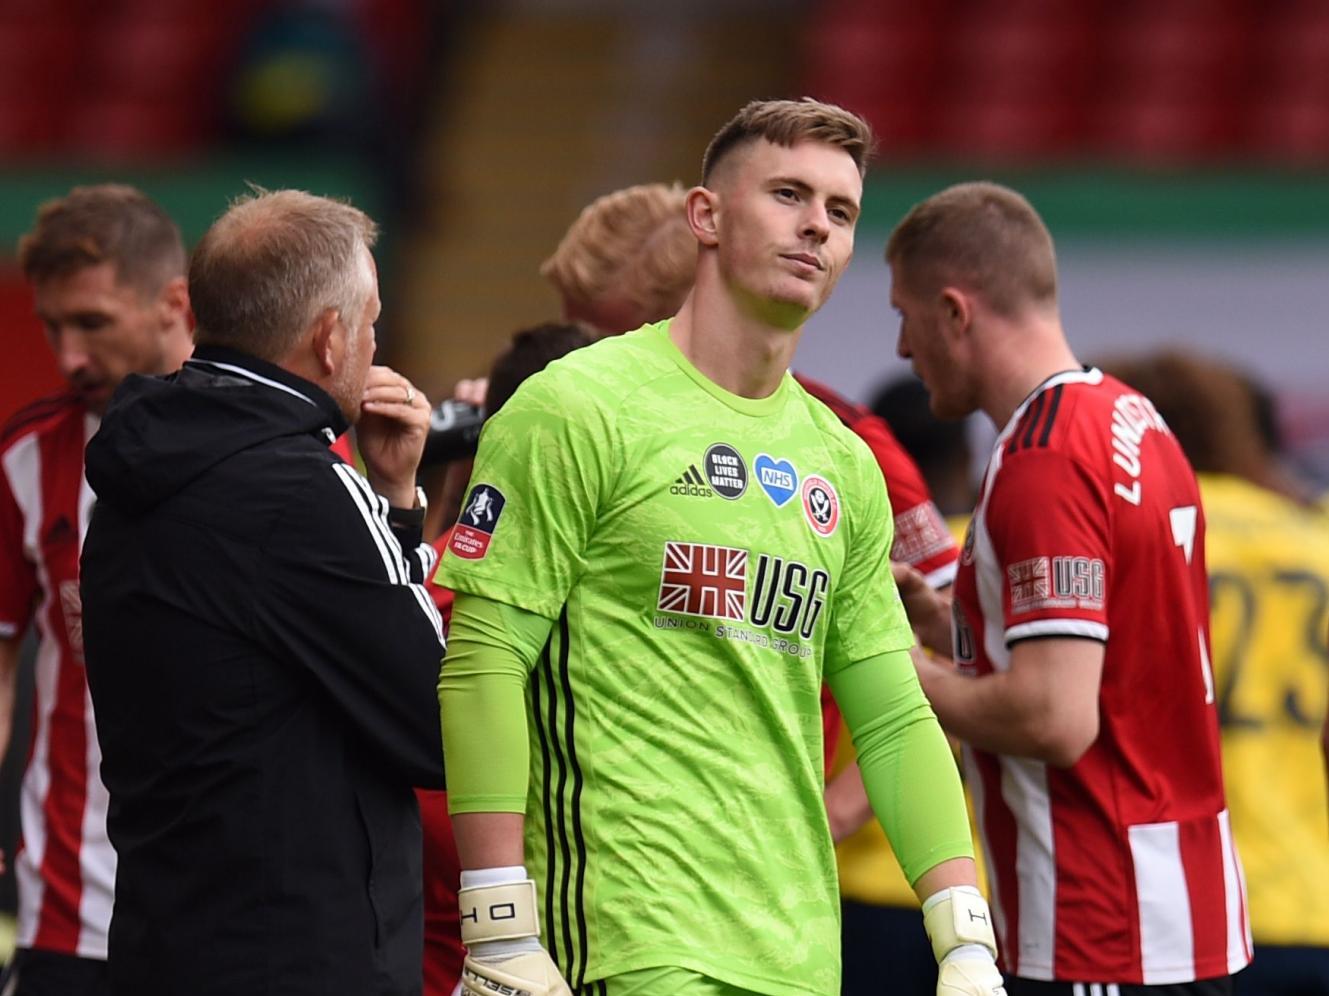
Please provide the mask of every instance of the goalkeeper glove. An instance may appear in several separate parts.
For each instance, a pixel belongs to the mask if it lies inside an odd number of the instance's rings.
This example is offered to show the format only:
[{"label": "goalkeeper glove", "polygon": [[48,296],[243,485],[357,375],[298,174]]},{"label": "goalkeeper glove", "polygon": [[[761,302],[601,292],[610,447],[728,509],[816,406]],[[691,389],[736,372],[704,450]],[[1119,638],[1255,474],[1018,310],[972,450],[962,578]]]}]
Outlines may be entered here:
[{"label": "goalkeeper glove", "polygon": [[525,867],[517,867],[463,871],[459,893],[461,939],[467,950],[460,988],[463,996],[571,996],[570,989],[547,952],[540,946],[534,881],[526,877]]},{"label": "goalkeeper glove", "polygon": [[1002,978],[996,966],[996,946],[988,905],[978,890],[967,885],[945,889],[929,897],[923,904],[924,924],[939,966],[936,996],[1006,996]]}]

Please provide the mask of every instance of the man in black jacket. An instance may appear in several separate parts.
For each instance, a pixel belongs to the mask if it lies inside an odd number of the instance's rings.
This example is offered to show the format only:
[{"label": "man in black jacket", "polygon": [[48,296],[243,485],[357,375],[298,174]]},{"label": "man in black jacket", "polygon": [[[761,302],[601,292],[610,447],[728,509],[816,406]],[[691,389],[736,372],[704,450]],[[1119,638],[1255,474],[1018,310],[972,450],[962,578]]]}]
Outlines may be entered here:
[{"label": "man in black jacket", "polygon": [[[371,364],[379,302],[372,255],[375,225],[351,206],[290,190],[243,198],[215,223],[195,250],[188,273],[199,347],[180,373],[164,379],[127,377],[87,452],[87,479],[98,496],[82,561],[86,660],[110,798],[108,825],[120,861],[110,939],[110,970],[115,994],[355,994],[418,994],[421,986],[421,838],[412,786],[439,787],[444,783],[435,688],[443,648],[438,615],[422,586],[435,557],[422,540],[414,477],[428,425],[428,403],[400,374]],[[354,421],[368,480],[329,452],[328,443]]]}]

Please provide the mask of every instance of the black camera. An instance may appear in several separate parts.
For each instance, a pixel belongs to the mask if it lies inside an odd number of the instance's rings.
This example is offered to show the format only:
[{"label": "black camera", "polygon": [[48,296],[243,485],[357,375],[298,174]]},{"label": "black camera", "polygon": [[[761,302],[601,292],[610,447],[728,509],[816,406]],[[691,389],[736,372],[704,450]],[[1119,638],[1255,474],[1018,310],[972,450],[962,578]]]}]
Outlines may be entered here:
[{"label": "black camera", "polygon": [[441,402],[431,410],[429,430],[421,462],[422,466],[434,465],[475,455],[484,418],[483,412],[478,406],[450,399]]}]

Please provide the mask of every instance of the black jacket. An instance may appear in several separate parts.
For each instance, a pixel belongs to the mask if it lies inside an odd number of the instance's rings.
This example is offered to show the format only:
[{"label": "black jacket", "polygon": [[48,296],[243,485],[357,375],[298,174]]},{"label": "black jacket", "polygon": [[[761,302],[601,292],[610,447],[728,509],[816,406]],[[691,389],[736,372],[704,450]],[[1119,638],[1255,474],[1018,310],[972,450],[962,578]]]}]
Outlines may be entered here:
[{"label": "black jacket", "polygon": [[438,616],[420,582],[433,559],[417,524],[389,529],[386,502],[327,448],[346,422],[330,396],[302,379],[239,352],[201,348],[180,373],[167,379],[128,377],[86,452],[87,479],[98,497],[83,550],[81,583],[87,668],[110,799],[108,830],[119,859],[110,938],[110,972],[117,995],[406,994],[422,989],[421,831],[412,786],[442,787],[443,773],[436,686],[442,649]]}]

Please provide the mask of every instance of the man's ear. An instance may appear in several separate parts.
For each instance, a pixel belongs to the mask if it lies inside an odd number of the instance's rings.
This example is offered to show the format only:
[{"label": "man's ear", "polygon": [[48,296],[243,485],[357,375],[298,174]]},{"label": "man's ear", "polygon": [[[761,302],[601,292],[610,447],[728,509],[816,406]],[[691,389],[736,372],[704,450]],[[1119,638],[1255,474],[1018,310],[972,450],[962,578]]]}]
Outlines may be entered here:
[{"label": "man's ear", "polygon": [[719,208],[719,195],[706,187],[698,186],[688,191],[685,202],[685,208],[688,224],[694,235],[703,246],[712,247],[718,244],[717,219]]},{"label": "man's ear", "polygon": [[345,323],[341,321],[339,313],[336,309],[326,308],[316,317],[306,336],[316,367],[323,376],[330,376],[341,369],[347,350],[347,332]]},{"label": "man's ear", "polygon": [[957,338],[965,334],[973,324],[973,303],[968,294],[956,287],[944,287],[940,293],[942,310],[942,320],[950,337]]},{"label": "man's ear", "polygon": [[182,323],[188,326],[190,310],[186,277],[182,276],[173,277],[162,286],[157,298],[157,307],[163,329],[168,329]]}]

